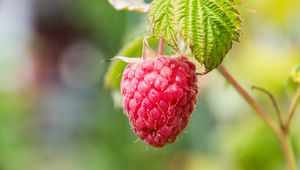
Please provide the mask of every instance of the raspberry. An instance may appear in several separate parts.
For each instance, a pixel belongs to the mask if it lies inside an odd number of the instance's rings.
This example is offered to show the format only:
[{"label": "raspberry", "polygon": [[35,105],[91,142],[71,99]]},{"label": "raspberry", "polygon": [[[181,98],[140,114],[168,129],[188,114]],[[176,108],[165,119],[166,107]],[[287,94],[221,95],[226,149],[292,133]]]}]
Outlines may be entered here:
[{"label": "raspberry", "polygon": [[173,143],[177,137],[183,130],[186,126],[197,102],[197,95],[198,91],[195,65],[183,56],[176,59],[164,56],[160,56],[152,59],[143,59],[137,63],[128,65],[123,74],[121,85],[121,91],[123,99],[123,105],[127,116],[135,134],[148,144],[157,147],[162,147],[169,143]]}]

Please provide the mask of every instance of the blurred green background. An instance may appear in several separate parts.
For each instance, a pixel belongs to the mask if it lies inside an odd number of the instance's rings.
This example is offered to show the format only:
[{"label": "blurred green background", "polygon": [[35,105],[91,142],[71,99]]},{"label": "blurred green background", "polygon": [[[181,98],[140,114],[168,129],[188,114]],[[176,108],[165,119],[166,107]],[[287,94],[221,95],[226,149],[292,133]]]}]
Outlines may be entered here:
[{"label": "blurred green background", "polygon": [[[188,127],[175,143],[160,149],[155,149],[146,145],[134,135],[122,110],[115,105],[112,96],[117,100],[117,93],[104,86],[104,79],[109,63],[101,63],[102,60],[111,58],[118,53],[123,45],[150,31],[147,25],[145,14],[130,12],[116,11],[104,0],[0,0],[0,7],[0,170],[202,170],[284,170],[285,165],[277,139],[256,114],[224,80],[216,70],[200,78],[200,90],[199,101]],[[256,85],[270,90],[279,102],[282,113],[286,113],[293,91],[287,84],[290,69],[300,61],[300,0],[254,0],[244,1],[240,0],[239,4],[243,22],[243,30],[240,44],[236,43],[226,58],[224,63],[236,78],[249,90],[251,85]],[[300,164],[300,110],[298,108],[292,130],[292,136],[299,166]],[[251,93],[273,113],[273,109],[267,97],[257,92]]]}]

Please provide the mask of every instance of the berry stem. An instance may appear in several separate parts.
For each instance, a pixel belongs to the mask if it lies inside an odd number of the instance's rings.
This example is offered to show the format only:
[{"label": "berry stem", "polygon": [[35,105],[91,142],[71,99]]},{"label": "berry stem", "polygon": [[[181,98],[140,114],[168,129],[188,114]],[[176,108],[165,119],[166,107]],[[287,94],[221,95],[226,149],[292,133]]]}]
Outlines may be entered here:
[{"label": "berry stem", "polygon": [[[250,95],[233,77],[226,69],[222,64],[218,68],[219,71],[226,80],[237,90],[240,94],[252,107],[268,125],[273,131],[279,140],[281,147],[283,153],[287,164],[288,170],[297,170],[297,166],[295,160],[293,149],[289,138],[289,131],[285,130],[288,128],[286,126],[282,127],[277,124],[272,118],[268,112],[252,97]],[[295,100],[298,101],[300,97],[300,87],[297,92],[296,96],[293,101]],[[297,94],[299,95],[297,98]],[[293,109],[293,105],[292,103],[292,107]]]},{"label": "berry stem", "polygon": [[158,54],[159,56],[163,55],[164,45],[163,39],[161,37],[159,40]]}]

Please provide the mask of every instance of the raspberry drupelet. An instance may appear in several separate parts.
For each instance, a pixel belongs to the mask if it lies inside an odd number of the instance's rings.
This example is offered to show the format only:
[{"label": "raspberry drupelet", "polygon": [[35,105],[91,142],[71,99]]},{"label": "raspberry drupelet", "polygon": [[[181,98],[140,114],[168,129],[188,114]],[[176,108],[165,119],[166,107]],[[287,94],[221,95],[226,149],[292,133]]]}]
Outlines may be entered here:
[{"label": "raspberry drupelet", "polygon": [[157,56],[159,57],[148,59],[143,59],[136,63],[128,65],[123,74],[121,85],[121,92],[123,99],[123,103],[124,109],[135,134],[148,144],[157,147],[162,147],[169,143],[173,143],[186,126],[197,102],[197,95],[198,91],[197,80],[195,65],[185,57],[173,58],[166,56]]}]

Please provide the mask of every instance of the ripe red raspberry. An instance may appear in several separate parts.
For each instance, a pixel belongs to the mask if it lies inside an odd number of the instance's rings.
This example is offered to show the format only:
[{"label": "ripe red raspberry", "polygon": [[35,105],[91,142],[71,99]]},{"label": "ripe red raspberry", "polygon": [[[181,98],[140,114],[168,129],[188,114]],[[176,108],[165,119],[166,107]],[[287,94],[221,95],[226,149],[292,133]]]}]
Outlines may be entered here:
[{"label": "ripe red raspberry", "polygon": [[160,56],[153,59],[143,59],[137,63],[128,65],[123,74],[121,85],[121,91],[123,98],[123,104],[131,125],[136,135],[149,144],[156,147],[162,147],[167,144],[174,142],[176,138],[183,130],[186,126],[197,101],[197,94],[198,90],[196,73],[194,64],[185,57],[180,57],[176,59],[164,56]]}]

